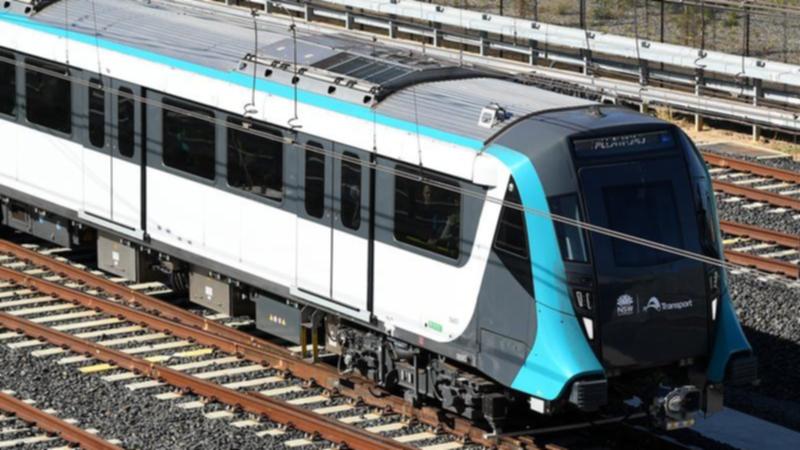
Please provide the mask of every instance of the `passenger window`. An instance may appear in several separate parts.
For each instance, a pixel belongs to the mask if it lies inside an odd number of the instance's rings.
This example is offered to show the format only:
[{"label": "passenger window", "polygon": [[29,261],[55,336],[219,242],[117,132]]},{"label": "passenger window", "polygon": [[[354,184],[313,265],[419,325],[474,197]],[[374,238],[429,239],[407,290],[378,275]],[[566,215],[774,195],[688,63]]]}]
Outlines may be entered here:
[{"label": "passenger window", "polygon": [[135,106],[133,97],[134,93],[131,89],[123,87],[119,90],[120,93],[117,99],[117,112],[118,146],[120,154],[125,157],[130,158],[134,156],[135,146]]},{"label": "passenger window", "polygon": [[[561,251],[562,259],[569,261],[580,262],[588,262],[588,257],[584,240],[584,232],[578,227],[561,222],[554,221],[554,225]],[[582,220],[578,198],[574,193],[549,199],[550,209],[553,214],[578,221]]]},{"label": "passenger window", "polygon": [[63,66],[26,59],[26,115],[29,122],[43,126],[59,132],[70,134],[72,129],[71,116],[71,84],[68,80],[69,70]]},{"label": "passenger window", "polygon": [[347,228],[354,230],[358,230],[361,222],[361,168],[360,160],[357,155],[349,152],[343,153],[344,159],[341,164],[341,220],[343,225]]},{"label": "passenger window", "polygon": [[[407,175],[395,175],[395,209],[394,236],[399,241],[454,259],[459,258],[461,203],[461,194],[423,181],[416,181],[411,173]],[[459,187],[455,184],[424,174],[424,178],[441,183],[452,184],[454,189]]]},{"label": "passenger window", "polygon": [[322,144],[311,141],[308,141],[305,153],[305,208],[308,215],[317,218],[322,218],[324,213],[325,177],[325,166],[326,162]]},{"label": "passenger window", "polygon": [[16,67],[13,62],[15,58],[14,54],[10,52],[0,51],[0,79],[3,82],[0,82],[0,113],[11,115],[15,115],[16,109]]},{"label": "passenger window", "polygon": [[[229,120],[230,126],[227,133],[227,172],[228,184],[232,187],[274,200],[281,201],[283,197],[283,146],[282,135],[263,126],[252,125],[251,130],[262,135],[260,136],[248,130],[241,130],[243,124],[241,120]],[[263,137],[265,134],[271,137]]]},{"label": "passenger window", "polygon": [[512,275],[529,294],[533,297],[533,286],[531,262],[530,263],[526,223],[524,211],[511,205],[521,205],[521,201],[516,184],[512,181],[508,187],[504,205],[500,214],[494,244],[494,248],[499,259]]},{"label": "passenger window", "polygon": [[98,148],[103,148],[105,145],[105,92],[101,81],[97,79],[91,79],[88,92],[89,98],[89,140],[91,145]]},{"label": "passenger window", "polygon": [[[163,162],[167,166],[211,180],[215,179],[215,125],[211,120],[214,116],[212,111],[180,103],[165,99],[162,118],[163,128]],[[209,120],[202,119],[196,116],[206,116]]]}]

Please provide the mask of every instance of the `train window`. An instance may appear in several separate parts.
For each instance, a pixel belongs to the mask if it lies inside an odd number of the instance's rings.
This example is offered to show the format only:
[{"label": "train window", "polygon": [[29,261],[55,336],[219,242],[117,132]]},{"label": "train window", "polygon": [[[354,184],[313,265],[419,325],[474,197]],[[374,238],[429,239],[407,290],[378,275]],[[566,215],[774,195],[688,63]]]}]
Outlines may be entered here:
[{"label": "train window", "polygon": [[[527,259],[529,255],[524,215],[522,210],[509,206],[503,206],[499,220],[497,234],[495,238],[495,248],[501,251],[517,257]],[[513,182],[509,184],[505,202],[517,205],[521,205],[521,201],[515,184]]]},{"label": "train window", "polygon": [[[305,208],[308,215],[317,218],[322,218],[324,211],[325,179],[325,155],[320,153],[323,149],[323,145],[309,140],[305,154]],[[319,152],[311,150],[310,147],[319,150]]]},{"label": "train window", "polygon": [[15,57],[13,53],[0,51],[0,80],[4,80],[0,85],[0,113],[14,115],[16,111],[16,66],[13,62]]},{"label": "train window", "polygon": [[[503,264],[528,293],[533,297],[533,283],[526,224],[524,211],[505,204],[501,211],[494,243],[494,247],[497,255]],[[512,181],[508,187],[504,202],[516,205],[521,205],[521,200],[516,186]]]},{"label": "train window", "polygon": [[[433,184],[415,180],[398,174],[395,178],[395,210],[394,235],[397,240],[454,259],[459,258],[461,200],[461,194]],[[440,183],[453,184],[425,174],[424,178]],[[459,187],[453,183],[454,188]]]},{"label": "train window", "polygon": [[232,187],[264,197],[279,201],[283,199],[283,143],[281,134],[262,126],[251,125],[250,129],[259,134],[240,129],[243,125],[242,120],[229,120],[230,126],[227,133],[227,172],[228,184]]},{"label": "train window", "polygon": [[105,93],[101,81],[97,79],[91,79],[88,90],[89,100],[89,140],[91,145],[100,149],[105,146],[105,111],[106,107],[105,98]]},{"label": "train window", "polygon": [[346,151],[343,155],[345,158],[341,164],[341,220],[343,225],[348,228],[354,230],[359,229],[361,221],[361,168],[360,161],[357,155]]},{"label": "train window", "polygon": [[215,179],[215,124],[210,120],[206,120],[196,116],[205,116],[213,120],[214,115],[212,111],[180,103],[165,99],[162,118],[163,128],[163,161],[166,166],[170,167],[211,180]]},{"label": "train window", "polygon": [[121,155],[125,157],[130,158],[134,156],[135,146],[135,106],[133,97],[134,93],[130,88],[121,87],[117,99],[117,118],[118,140],[118,148]]},{"label": "train window", "polygon": [[26,59],[26,115],[28,121],[54,130],[69,134],[72,130],[71,105],[71,82],[64,77],[69,77],[69,70],[63,66]]},{"label": "train window", "polygon": [[[679,212],[670,181],[655,183],[607,187],[603,189],[604,201],[610,227],[615,231],[674,247],[683,248],[683,240]],[[625,240],[612,237],[612,246],[615,263],[621,267],[648,266],[670,262],[678,258],[678,256]]]},{"label": "train window", "polygon": [[[578,227],[561,222],[554,221],[554,225],[563,259],[568,261],[579,262],[587,262],[588,258],[583,231]],[[569,194],[549,199],[551,212],[556,215],[578,221],[581,220],[580,206],[577,195],[573,194]]]}]

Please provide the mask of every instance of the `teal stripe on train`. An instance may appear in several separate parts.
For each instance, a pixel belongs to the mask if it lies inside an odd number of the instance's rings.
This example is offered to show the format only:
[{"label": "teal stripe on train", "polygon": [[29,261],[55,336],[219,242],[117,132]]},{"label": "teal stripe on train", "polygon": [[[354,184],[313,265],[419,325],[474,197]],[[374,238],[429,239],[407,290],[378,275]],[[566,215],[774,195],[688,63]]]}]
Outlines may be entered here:
[{"label": "teal stripe on train", "polygon": [[[513,387],[527,393],[548,399],[557,397],[570,378],[578,374],[593,373],[602,369],[586,343],[575,317],[560,311],[571,311],[563,275],[563,268],[552,224],[549,220],[528,214],[528,232],[537,248],[532,250],[539,322],[537,329],[536,345],[514,381]],[[19,26],[105,49],[244,87],[251,87],[252,79],[246,75],[231,71],[223,71],[100,38],[40,23],[18,14],[0,13],[0,19]],[[298,101],[310,105],[409,132],[416,133],[441,141],[480,151],[484,146],[481,141],[375,113],[371,108],[330,97],[298,89]],[[523,202],[526,206],[548,211],[541,185],[529,159],[521,154],[506,148],[493,147],[488,151],[502,160],[511,170],[520,187]],[[258,80],[257,90],[288,99],[294,96],[294,87],[267,80]]]},{"label": "teal stripe on train", "polygon": [[[707,370],[707,376],[712,383],[723,383],[728,363],[734,354],[738,353],[753,352],[734,310],[728,287],[729,285],[727,270],[721,270],[721,277],[722,291],[717,319],[716,330],[711,356]],[[718,254],[724,255],[724,245],[721,231],[718,226],[717,231]],[[713,192],[711,178],[707,165],[705,168],[708,192]],[[719,219],[715,199],[712,213],[715,223],[719,223]]]},{"label": "teal stripe on train", "polygon": [[[574,313],[566,280],[565,271],[552,219],[526,211],[525,215],[536,302],[536,334],[533,347],[512,383],[512,388],[548,400],[559,398],[570,381],[580,376],[603,375],[603,368],[591,349]],[[501,161],[511,170],[524,207],[538,211],[550,212],[543,186],[531,161],[527,156],[505,147],[494,145],[486,151]]]},{"label": "teal stripe on train", "polygon": [[[0,19],[15,25],[93,46],[97,45],[102,48],[152,62],[161,64],[214,79],[229,82],[249,89],[252,85],[252,77],[247,75],[232,71],[224,71],[197,64],[101,38],[73,31],[68,32],[61,28],[37,22],[19,14],[7,12],[1,12]],[[413,133],[422,135],[430,138],[476,150],[483,148],[483,141],[459,135],[379,114],[370,108],[362,105],[348,102],[332,97],[298,89],[298,101],[313,106],[337,112],[345,115]],[[267,80],[257,80],[257,90],[288,99],[293,99],[294,87]]]}]

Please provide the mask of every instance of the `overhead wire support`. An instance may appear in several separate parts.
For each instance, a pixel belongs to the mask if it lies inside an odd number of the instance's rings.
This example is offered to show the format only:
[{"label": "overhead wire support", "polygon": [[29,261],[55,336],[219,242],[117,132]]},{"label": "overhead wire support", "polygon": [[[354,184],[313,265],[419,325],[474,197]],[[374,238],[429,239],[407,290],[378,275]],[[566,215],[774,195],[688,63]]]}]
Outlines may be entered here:
[{"label": "overhead wire support", "polygon": [[258,110],[256,103],[257,72],[258,70],[258,51],[259,47],[258,42],[258,21],[257,23],[258,12],[255,8],[251,8],[251,15],[253,19],[254,40],[253,61],[252,60],[253,67],[251,97],[250,103],[244,105],[244,116],[249,118],[257,114]]}]

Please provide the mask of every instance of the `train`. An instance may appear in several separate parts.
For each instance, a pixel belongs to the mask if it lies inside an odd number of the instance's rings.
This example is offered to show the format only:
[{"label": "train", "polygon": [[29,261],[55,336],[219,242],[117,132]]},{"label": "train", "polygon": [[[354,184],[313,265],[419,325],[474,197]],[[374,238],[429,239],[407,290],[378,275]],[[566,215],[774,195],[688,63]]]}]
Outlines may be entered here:
[{"label": "train", "polygon": [[[3,226],[66,246],[96,245],[99,267],[134,281],[165,280],[195,303],[229,315],[250,315],[259,330],[335,357],[342,374],[359,374],[417,404],[436,403],[447,411],[490,424],[498,432],[514,428],[519,417],[626,414],[636,407],[668,430],[692,425],[697,412],[713,413],[722,407],[724,386],[749,383],[757,379],[757,361],[733,310],[724,269],[708,261],[722,259],[721,239],[709,174],[693,142],[677,126],[626,108],[551,92],[479,66],[457,63],[349,31],[202,2],[109,0],[10,1],[0,10],[0,191]],[[707,258],[689,258],[680,250]]]}]

